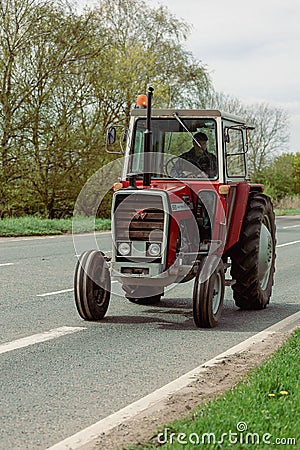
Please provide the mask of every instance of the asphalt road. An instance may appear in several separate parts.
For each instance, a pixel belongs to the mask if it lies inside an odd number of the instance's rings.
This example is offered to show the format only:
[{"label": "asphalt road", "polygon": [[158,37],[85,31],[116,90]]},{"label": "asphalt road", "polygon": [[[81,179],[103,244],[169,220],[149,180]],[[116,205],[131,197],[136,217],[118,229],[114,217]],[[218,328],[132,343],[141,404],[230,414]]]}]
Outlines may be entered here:
[{"label": "asphalt road", "polygon": [[[226,288],[224,311],[219,326],[215,329],[202,330],[195,328],[192,317],[192,283],[182,284],[169,291],[159,306],[142,306],[132,304],[117,294],[121,289],[114,283],[114,292],[106,318],[100,323],[85,322],[78,316],[73,298],[73,276],[77,254],[85,248],[94,248],[92,236],[84,236],[76,239],[76,252],[71,236],[23,239],[0,239],[0,278],[1,282],[0,305],[1,313],[0,357],[1,377],[0,400],[1,422],[0,449],[45,449],[142,397],[242,341],[299,310],[300,298],[299,254],[300,248],[300,216],[277,218],[277,265],[273,295],[270,304],[266,310],[242,312],[234,306],[230,288]],[[98,246],[105,251],[110,248],[110,236],[108,232],[97,237]],[[36,335],[55,329],[51,340],[37,341]],[[16,340],[29,337],[26,341],[22,340],[19,349]],[[5,347],[1,344],[10,343]]]}]

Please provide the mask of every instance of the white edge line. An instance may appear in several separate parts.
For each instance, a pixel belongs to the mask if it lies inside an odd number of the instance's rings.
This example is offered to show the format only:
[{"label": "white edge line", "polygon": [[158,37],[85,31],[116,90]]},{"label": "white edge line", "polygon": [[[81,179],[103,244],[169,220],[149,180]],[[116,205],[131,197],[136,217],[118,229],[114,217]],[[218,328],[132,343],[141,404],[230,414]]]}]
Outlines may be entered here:
[{"label": "white edge line", "polygon": [[295,244],[300,243],[300,240],[296,240],[298,241],[287,242],[289,243],[280,244],[276,246],[278,248],[287,246]]},{"label": "white edge line", "polygon": [[98,438],[102,433],[106,433],[120,424],[162,401],[186,386],[192,382],[195,377],[196,377],[208,367],[218,363],[227,356],[244,351],[254,344],[260,342],[277,331],[287,329],[291,329],[291,325],[295,328],[299,326],[300,318],[300,312],[298,312],[249,338],[215,357],[155,391],[148,395],[129,405],[81,431],[50,447],[46,450],[76,450]]},{"label": "white edge line", "polygon": [[15,264],[13,263],[2,263],[1,262],[0,267],[5,266],[11,266]]},{"label": "white edge line", "polygon": [[58,338],[62,336],[84,330],[87,328],[85,327],[73,327],[63,326],[63,327],[52,329],[48,331],[33,335],[29,336],[13,341],[5,343],[0,345],[0,354],[6,353],[11,351],[29,346],[35,344],[39,343]]}]

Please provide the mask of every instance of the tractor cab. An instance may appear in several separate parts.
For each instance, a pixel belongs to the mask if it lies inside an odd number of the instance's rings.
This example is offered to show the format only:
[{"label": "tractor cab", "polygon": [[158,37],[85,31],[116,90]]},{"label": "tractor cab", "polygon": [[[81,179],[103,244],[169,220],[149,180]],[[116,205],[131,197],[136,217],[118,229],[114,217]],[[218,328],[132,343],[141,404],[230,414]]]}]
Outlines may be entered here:
[{"label": "tractor cab", "polygon": [[[148,167],[145,167],[145,145],[146,109],[133,109],[131,116],[126,151],[126,161],[121,179],[127,180],[129,174],[136,175],[137,179],[141,178],[147,168],[151,174],[151,178],[158,180],[164,180],[168,181],[172,179],[193,180],[202,179],[217,180],[221,183],[247,179],[247,163],[246,159],[247,143],[247,127],[241,118],[215,110],[153,110],[151,117],[151,130],[152,144]],[[205,149],[201,149],[201,143],[196,139],[200,135],[205,143]],[[193,167],[193,163],[199,153],[199,164]],[[192,158],[188,158],[190,152]],[[201,167],[201,158],[203,163]]]}]

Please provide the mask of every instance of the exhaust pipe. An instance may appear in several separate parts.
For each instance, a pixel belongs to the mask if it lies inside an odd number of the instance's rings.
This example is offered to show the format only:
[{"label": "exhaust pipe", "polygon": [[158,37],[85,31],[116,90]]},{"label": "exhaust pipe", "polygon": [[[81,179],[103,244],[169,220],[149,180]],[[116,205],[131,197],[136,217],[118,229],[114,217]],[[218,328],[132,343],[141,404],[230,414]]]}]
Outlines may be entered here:
[{"label": "exhaust pipe", "polygon": [[152,100],[153,93],[154,89],[151,87],[148,88],[147,99],[148,97],[147,105],[146,128],[144,135],[144,168],[143,183],[144,187],[149,187],[151,184],[151,175],[150,170],[151,172],[150,156],[149,154],[152,150],[152,137],[151,122]]}]

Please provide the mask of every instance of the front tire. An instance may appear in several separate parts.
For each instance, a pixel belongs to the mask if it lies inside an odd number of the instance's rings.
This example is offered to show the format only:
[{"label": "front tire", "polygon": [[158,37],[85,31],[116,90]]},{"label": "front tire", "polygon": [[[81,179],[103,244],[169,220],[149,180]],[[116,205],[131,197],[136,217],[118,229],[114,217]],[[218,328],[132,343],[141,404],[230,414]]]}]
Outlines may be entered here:
[{"label": "front tire", "polygon": [[275,256],[276,237],[275,218],[271,201],[269,197],[262,193],[258,192],[250,193],[247,209],[242,227],[239,241],[234,247],[231,252],[231,257],[232,261],[231,272],[232,278],[236,280],[232,287],[235,304],[240,308],[246,310],[253,310],[264,309],[270,301],[274,279],[275,265]]},{"label": "front tire", "polygon": [[217,325],[222,311],[225,289],[225,278],[223,261],[216,256],[205,257],[203,262],[200,266],[195,280],[193,294],[193,316],[196,327],[212,328]]},{"label": "front tire", "polygon": [[109,270],[103,254],[101,251],[91,250],[85,252],[80,256],[75,270],[74,283],[75,302],[79,315],[85,320],[92,320],[97,321],[103,319],[107,311],[109,305],[111,288],[111,280]]}]

